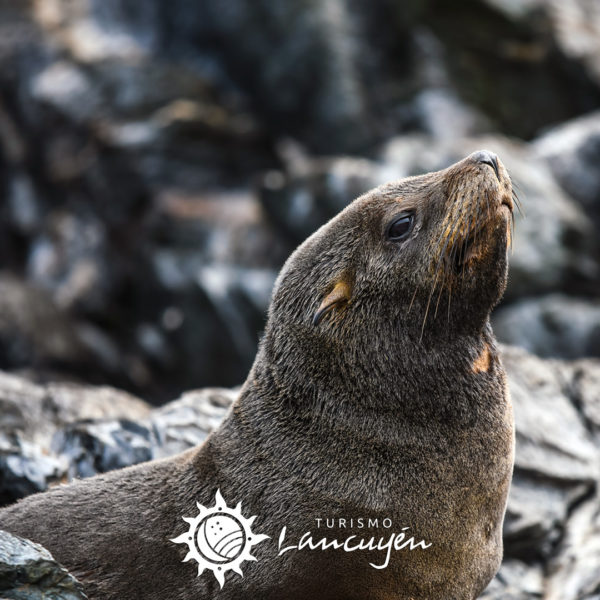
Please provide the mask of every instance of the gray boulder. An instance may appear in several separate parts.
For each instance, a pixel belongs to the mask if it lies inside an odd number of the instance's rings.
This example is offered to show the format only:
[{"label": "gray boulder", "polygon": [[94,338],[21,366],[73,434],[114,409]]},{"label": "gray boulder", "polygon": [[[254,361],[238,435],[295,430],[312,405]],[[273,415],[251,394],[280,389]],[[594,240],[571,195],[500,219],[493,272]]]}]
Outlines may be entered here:
[{"label": "gray boulder", "polygon": [[0,598],[10,600],[86,600],[87,598],[80,583],[65,569],[53,559],[52,555],[44,548],[38,544],[0,530]]},{"label": "gray boulder", "polygon": [[[137,425],[122,425],[115,439],[103,434],[107,425],[89,425],[90,432],[86,432],[83,423],[90,420],[101,423],[108,419],[127,419],[139,421],[148,416],[151,408],[142,401],[124,392],[106,387],[95,387],[69,383],[54,383],[43,386],[35,384],[21,377],[0,372],[0,506],[33,493],[46,490],[48,486],[68,477],[83,476],[149,459],[152,455],[149,451],[145,454],[139,449]],[[89,450],[82,459],[82,447]],[[69,445],[60,440],[69,440]]]},{"label": "gray boulder", "polygon": [[155,434],[157,441],[154,451],[154,457],[161,458],[181,452],[202,443],[207,438],[208,434],[219,426],[229,408],[237,396],[239,390],[234,390],[222,388],[206,388],[185,393],[178,399],[152,411],[148,424]]},{"label": "gray boulder", "polygon": [[[594,487],[598,479],[600,452],[571,396],[572,371],[568,363],[557,361],[545,361],[516,348],[504,347],[502,353],[514,409],[516,432],[515,472],[508,505],[504,531],[507,555],[531,560],[549,557],[560,537],[571,507]],[[600,363],[590,362],[588,368],[593,372],[600,372]]]},{"label": "gray boulder", "polygon": [[600,589],[600,497],[597,491],[575,508],[566,525],[565,531],[557,552],[550,563],[545,600],[597,600]]},{"label": "gray boulder", "polygon": [[535,600],[543,597],[544,589],[544,584],[543,569],[541,564],[537,563],[529,565],[521,561],[510,559],[503,562],[499,571],[481,596],[481,600]]},{"label": "gray boulder", "polygon": [[600,300],[573,298],[558,294],[552,294],[536,298],[523,299],[501,307],[494,313],[492,321],[497,338],[505,343],[520,346],[541,357],[555,357],[571,359],[588,356],[600,356]]},{"label": "gray boulder", "polygon": [[[546,160],[558,182],[569,195],[579,201],[586,212],[594,221],[596,225],[600,225],[600,112],[596,111],[560,125],[551,129],[534,141],[532,145],[533,151],[539,156]],[[598,63],[600,68],[600,59]]]}]

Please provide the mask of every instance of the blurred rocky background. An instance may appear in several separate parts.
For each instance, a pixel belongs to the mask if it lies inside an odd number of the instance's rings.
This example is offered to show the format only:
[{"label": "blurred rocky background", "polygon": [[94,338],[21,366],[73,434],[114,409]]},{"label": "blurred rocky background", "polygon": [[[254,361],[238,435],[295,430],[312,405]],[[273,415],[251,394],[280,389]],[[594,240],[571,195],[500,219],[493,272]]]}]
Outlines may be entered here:
[{"label": "blurred rocky background", "polygon": [[488,593],[494,599],[600,600],[600,518],[598,492],[600,409],[600,53],[600,2],[596,0],[280,0],[0,0],[0,505],[53,484],[177,451],[200,440],[218,423],[235,392],[209,389],[241,384],[252,362],[275,275],[294,246],[358,195],[381,182],[444,167],[479,147],[496,151],[509,169],[526,216],[517,218],[508,291],[493,320],[497,337],[514,347],[505,349],[518,426],[517,470],[506,526],[507,561]]}]

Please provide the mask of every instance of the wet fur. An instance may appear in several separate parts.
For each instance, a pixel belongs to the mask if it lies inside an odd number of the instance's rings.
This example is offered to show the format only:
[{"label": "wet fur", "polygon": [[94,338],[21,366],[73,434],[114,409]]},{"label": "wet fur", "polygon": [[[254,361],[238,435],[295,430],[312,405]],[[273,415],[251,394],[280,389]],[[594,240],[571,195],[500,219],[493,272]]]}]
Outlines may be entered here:
[{"label": "wet fur", "polygon": [[[487,317],[505,287],[511,214],[500,204],[511,196],[510,179],[500,164],[500,175],[469,157],[446,170],[382,186],[360,198],[306,241],[287,261],[276,284],[265,332],[254,364],[241,393],[222,425],[202,446],[172,458],[131,467],[34,495],[0,512],[0,527],[43,544],[84,583],[90,599],[150,600],[211,598],[322,599],[470,600],[477,597],[498,569],[502,555],[501,529],[512,470],[514,433],[505,376]],[[197,578],[195,562],[181,563],[188,549],[168,541],[186,531],[181,516],[196,516],[196,501],[211,507],[217,487],[230,505],[242,500],[244,515],[259,515],[252,528],[273,538],[254,547],[257,562],[243,562],[244,578],[229,572],[222,590],[210,571]],[[386,536],[408,525],[411,534],[432,544],[427,550],[393,552],[388,568],[376,571],[368,562],[381,562],[383,553],[325,551],[277,553],[277,538],[285,524],[288,542],[295,542],[309,530],[317,537]],[[392,530],[316,529],[315,518],[392,518]],[[416,211],[415,227],[406,242],[395,243],[385,240],[385,228],[394,216],[410,209]],[[340,280],[345,295],[315,323],[314,316]],[[463,243],[477,231],[479,238],[469,246]],[[479,367],[484,352],[490,353],[484,369]]]}]

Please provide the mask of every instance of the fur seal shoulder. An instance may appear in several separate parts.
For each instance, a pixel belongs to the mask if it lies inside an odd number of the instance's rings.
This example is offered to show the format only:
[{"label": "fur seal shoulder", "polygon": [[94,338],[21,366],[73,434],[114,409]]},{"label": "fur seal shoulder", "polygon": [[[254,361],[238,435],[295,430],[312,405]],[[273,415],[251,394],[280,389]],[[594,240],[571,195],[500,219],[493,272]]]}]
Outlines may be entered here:
[{"label": "fur seal shoulder", "polygon": [[[168,459],[145,463],[35,494],[0,512],[0,527],[42,544],[83,583],[91,600],[182,600],[202,598],[324,599],[470,600],[477,597],[497,571],[502,557],[502,525],[512,472],[514,436],[511,406],[504,373],[488,317],[505,289],[513,205],[510,177],[494,154],[482,150],[441,171],[386,184],[357,199],[303,243],[285,263],[274,289],[265,332],[252,368],[238,398],[220,427],[201,446]],[[211,507],[217,498],[231,505],[242,502],[239,515],[257,516],[252,525],[263,540],[250,548],[254,558],[225,573],[186,531],[200,507]],[[380,568],[386,553],[367,542],[388,539],[392,531],[424,542],[413,549],[394,547],[385,568]],[[346,547],[299,547],[307,532],[313,541],[322,538],[353,541]],[[213,573],[194,560],[183,562],[194,547]]]}]

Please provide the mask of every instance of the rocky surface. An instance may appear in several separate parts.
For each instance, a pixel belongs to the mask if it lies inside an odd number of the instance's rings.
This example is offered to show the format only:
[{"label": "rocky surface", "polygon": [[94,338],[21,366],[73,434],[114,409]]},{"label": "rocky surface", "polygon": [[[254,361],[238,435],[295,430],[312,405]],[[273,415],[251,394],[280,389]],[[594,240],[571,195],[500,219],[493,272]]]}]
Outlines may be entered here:
[{"label": "rocky surface", "polygon": [[588,300],[570,297],[563,294],[551,294],[536,298],[526,298],[499,309],[494,315],[493,324],[496,335],[522,347],[539,356],[576,358],[580,356],[600,356],[600,298]]},{"label": "rocky surface", "polygon": [[[80,431],[82,426],[72,424],[76,422],[94,422],[99,419],[118,419],[141,420],[149,415],[150,409],[146,404],[124,392],[105,387],[95,387],[71,383],[53,383],[39,385],[17,376],[0,372],[0,504],[6,504],[32,493],[45,490],[49,483],[63,480],[68,475],[84,474],[78,464],[75,440],[63,453],[54,451],[52,447],[64,448],[60,445],[64,435],[80,440],[72,430]],[[116,461],[116,466],[126,466],[120,457]],[[86,471],[85,474],[89,475],[98,471]],[[141,458],[148,459],[151,455],[145,454]],[[88,460],[89,452],[83,460]]]},{"label": "rocky surface", "polygon": [[[600,589],[600,520],[598,491],[600,487],[600,360],[590,359],[567,361],[541,359],[517,347],[503,346],[502,352],[513,402],[516,425],[516,453],[514,477],[504,526],[505,560],[500,572],[483,597],[492,600],[543,598],[547,600],[593,600]],[[0,411],[0,500],[3,504],[75,477],[85,477],[153,458],[168,456],[202,443],[210,431],[218,426],[237,394],[237,390],[209,388],[189,392],[174,401],[152,410],[149,405],[118,390],[61,383],[41,386],[12,375],[0,374],[0,397],[4,411]]]},{"label": "rocky surface", "polygon": [[41,546],[25,539],[0,530],[0,596],[7,600],[84,600],[88,597],[84,594],[81,584],[60,565],[55,561],[50,553]]}]

